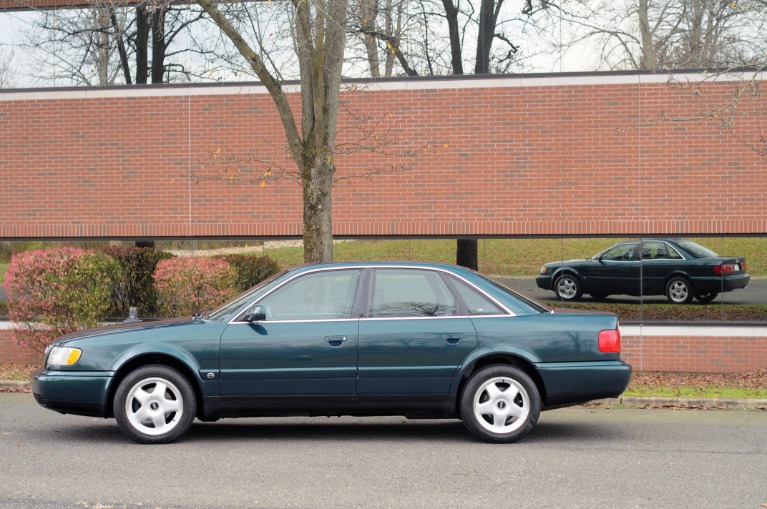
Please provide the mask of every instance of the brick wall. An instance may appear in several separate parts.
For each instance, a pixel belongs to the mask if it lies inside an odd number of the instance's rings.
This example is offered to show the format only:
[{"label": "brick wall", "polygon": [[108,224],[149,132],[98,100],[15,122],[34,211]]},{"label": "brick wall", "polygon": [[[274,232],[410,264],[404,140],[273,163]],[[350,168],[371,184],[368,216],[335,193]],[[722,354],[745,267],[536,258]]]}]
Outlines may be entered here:
[{"label": "brick wall", "polygon": [[[767,327],[732,328],[716,327],[641,327],[624,327],[622,329],[622,358],[638,371],[697,372],[741,372],[767,368]],[[40,364],[43,360],[41,354],[17,347],[6,324],[0,323],[0,358],[2,362],[15,363],[31,363]]]},{"label": "brick wall", "polygon": [[[647,74],[600,74],[442,79],[413,79],[354,85],[344,92],[336,161],[338,169],[333,205],[335,233],[339,236],[598,235],[767,233],[767,173],[759,153],[767,109],[767,97],[744,93],[738,105],[734,131],[722,129],[722,118],[636,127],[638,122],[663,116],[694,117],[729,100],[738,81],[704,84],[700,94],[684,93],[666,84],[667,77]],[[283,130],[270,97],[262,87],[239,84],[183,87],[166,86],[0,92],[0,136],[5,148],[0,153],[0,239],[23,238],[268,237],[301,236],[301,192],[285,173],[295,169],[286,153]],[[378,151],[355,150],[362,139]],[[365,130],[374,128],[377,136],[364,138]],[[698,79],[698,75],[682,75],[678,80]],[[237,183],[243,175],[252,182]]]},{"label": "brick wall", "polygon": [[0,363],[23,364],[41,364],[43,359],[41,354],[26,348],[19,348],[13,338],[12,331],[7,328],[8,323],[0,323],[0,352]]}]

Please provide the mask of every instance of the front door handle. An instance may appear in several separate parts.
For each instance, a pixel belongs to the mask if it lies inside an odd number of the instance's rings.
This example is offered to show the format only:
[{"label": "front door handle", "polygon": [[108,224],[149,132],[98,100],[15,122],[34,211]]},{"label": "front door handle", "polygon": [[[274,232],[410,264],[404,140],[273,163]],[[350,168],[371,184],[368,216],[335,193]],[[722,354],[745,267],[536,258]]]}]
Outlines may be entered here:
[{"label": "front door handle", "polygon": [[462,338],[462,334],[448,333],[450,334],[443,334],[443,337],[448,344],[458,344]]},{"label": "front door handle", "polygon": [[329,343],[331,347],[332,346],[337,347],[342,345],[342,343],[347,341],[348,340],[347,336],[339,335],[341,336],[327,336],[325,337],[325,341]]}]

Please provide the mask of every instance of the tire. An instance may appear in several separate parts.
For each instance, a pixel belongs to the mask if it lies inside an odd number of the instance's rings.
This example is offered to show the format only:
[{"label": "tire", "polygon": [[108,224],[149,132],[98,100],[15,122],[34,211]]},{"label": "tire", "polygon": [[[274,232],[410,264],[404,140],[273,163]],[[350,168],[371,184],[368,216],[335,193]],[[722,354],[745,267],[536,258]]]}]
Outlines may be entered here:
[{"label": "tire", "polygon": [[503,365],[497,365],[482,369],[472,376],[466,385],[461,396],[460,408],[462,420],[469,431],[478,438],[484,441],[494,443],[512,443],[518,441],[530,432],[537,422],[541,409],[541,403],[538,388],[529,376],[519,368]]},{"label": "tire", "polygon": [[195,417],[197,404],[194,392],[188,380],[178,370],[162,365],[149,365],[137,369],[127,375],[120,384],[116,392],[113,407],[115,418],[122,432],[134,441],[145,444],[169,443],[179,438],[187,432]]},{"label": "tire", "polygon": [[677,304],[687,304],[691,302],[694,297],[691,286],[688,280],[682,277],[674,277],[667,283],[666,292],[667,299],[671,302]]},{"label": "tire", "polygon": [[696,294],[695,297],[699,302],[704,303],[708,303],[716,299],[719,294],[719,292],[713,291],[709,292],[700,294]]},{"label": "tire", "polygon": [[554,285],[554,290],[558,298],[564,301],[574,301],[580,299],[583,293],[581,284],[578,278],[572,274],[566,273],[557,278]]}]

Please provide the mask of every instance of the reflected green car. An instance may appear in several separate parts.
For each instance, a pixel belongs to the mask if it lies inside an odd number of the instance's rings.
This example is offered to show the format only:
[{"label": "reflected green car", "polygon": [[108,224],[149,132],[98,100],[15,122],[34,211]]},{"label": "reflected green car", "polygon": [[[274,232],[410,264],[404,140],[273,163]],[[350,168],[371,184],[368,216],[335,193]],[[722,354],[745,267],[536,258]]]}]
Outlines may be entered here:
[{"label": "reflected green car", "polygon": [[377,262],[324,264],[292,268],[273,277],[206,316],[108,327],[59,337],[46,351],[45,368],[33,373],[33,394],[41,406],[63,413],[115,418],[122,432],[139,443],[167,443],[187,433],[195,418],[201,421],[244,416],[343,415],[401,415],[414,418],[460,418],[473,435],[490,442],[505,443],[517,441],[533,429],[541,411],[621,394],[629,383],[632,368],[620,360],[620,335],[615,314],[554,311],[468,269],[442,264]]},{"label": "reflected green car", "polygon": [[665,295],[670,302],[677,304],[688,304],[694,299],[702,303],[712,302],[720,293],[745,288],[751,279],[746,270],[746,258],[721,256],[691,240],[645,239],[641,241],[621,242],[588,259],[548,263],[542,266],[536,280],[538,288],[554,291],[561,301],[576,301],[584,294],[589,294],[594,298],[600,300],[612,295],[650,296],[655,295]]}]

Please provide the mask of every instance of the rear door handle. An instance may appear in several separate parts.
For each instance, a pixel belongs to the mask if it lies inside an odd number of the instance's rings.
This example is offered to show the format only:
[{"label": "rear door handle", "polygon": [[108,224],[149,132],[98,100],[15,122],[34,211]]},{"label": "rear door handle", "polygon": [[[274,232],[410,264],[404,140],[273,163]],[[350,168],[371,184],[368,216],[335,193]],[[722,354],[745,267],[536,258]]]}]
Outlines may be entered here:
[{"label": "rear door handle", "polygon": [[341,336],[327,336],[325,337],[325,341],[329,343],[331,347],[332,346],[337,347],[342,345],[342,343],[347,341],[348,340],[347,336],[339,335]]},{"label": "rear door handle", "polygon": [[462,334],[449,333],[447,334],[443,334],[443,337],[448,344],[458,344],[462,338]]}]

